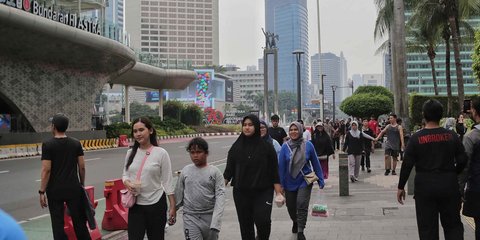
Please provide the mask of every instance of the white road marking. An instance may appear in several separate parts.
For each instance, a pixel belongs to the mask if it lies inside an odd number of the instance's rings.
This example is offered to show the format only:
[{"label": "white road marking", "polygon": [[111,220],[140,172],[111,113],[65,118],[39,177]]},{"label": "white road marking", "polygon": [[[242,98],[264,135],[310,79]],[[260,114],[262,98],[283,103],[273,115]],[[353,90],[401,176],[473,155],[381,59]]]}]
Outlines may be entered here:
[{"label": "white road marking", "polygon": [[232,145],[229,145],[221,147],[223,149],[230,148],[231,146]]},{"label": "white road marking", "polygon": [[217,160],[212,162],[209,162],[209,164],[212,164],[224,161],[228,158],[224,158],[224,159]]},{"label": "white road marking", "polygon": [[90,159],[86,159],[85,162],[93,161],[102,159],[100,158],[92,158]]},{"label": "white road marking", "polygon": [[[44,215],[40,215],[35,217],[30,218],[26,220],[19,221],[16,223],[21,224],[22,224],[35,220],[49,216],[51,215],[49,214],[42,214]],[[94,201],[102,201],[106,199],[104,198],[99,198],[101,199],[97,199]]]},{"label": "white road marking", "polygon": [[7,173],[11,172],[8,170],[4,170],[6,171],[0,171],[0,174]]},{"label": "white road marking", "polygon": [[39,182],[42,180],[40,179],[34,181]]}]

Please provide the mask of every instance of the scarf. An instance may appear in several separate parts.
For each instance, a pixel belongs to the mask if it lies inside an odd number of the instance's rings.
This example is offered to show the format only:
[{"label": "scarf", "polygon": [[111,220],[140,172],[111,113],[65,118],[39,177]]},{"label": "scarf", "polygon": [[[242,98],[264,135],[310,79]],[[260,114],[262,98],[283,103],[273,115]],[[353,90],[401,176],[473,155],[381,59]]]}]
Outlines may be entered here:
[{"label": "scarf", "polygon": [[356,124],[357,128],[357,130],[355,131],[352,129],[349,131],[351,135],[355,138],[360,138],[361,131],[358,128],[358,122],[354,121],[353,122],[352,120],[351,125]]},{"label": "scarf", "polygon": [[266,127],[267,129],[267,134],[265,136],[261,137],[263,140],[273,145],[273,138],[269,135],[268,131],[268,127],[265,121],[261,120],[260,121],[260,126],[262,126],[262,125]]},{"label": "scarf", "polygon": [[305,164],[306,160],[306,143],[305,143],[302,135],[303,131],[303,128],[301,124],[297,122],[294,122],[290,124],[290,128],[294,125],[298,128],[298,132],[299,136],[297,139],[291,139],[287,141],[287,143],[292,152],[291,156],[290,167],[289,165],[290,171],[290,175],[294,178],[296,178]]}]

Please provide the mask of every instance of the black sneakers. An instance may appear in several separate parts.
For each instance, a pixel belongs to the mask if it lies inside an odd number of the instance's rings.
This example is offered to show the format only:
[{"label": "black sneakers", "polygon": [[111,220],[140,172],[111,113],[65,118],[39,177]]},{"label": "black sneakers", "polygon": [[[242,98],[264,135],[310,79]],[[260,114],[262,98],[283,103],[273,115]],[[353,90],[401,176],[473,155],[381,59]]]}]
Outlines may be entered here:
[{"label": "black sneakers", "polygon": [[365,171],[365,167],[363,166],[361,166],[361,170],[364,171]]},{"label": "black sneakers", "polygon": [[371,169],[369,168],[367,168],[367,172],[370,173],[371,173]]},{"label": "black sneakers", "polygon": [[292,233],[297,233],[298,231],[298,224],[295,222],[294,221],[292,228]]},{"label": "black sneakers", "polygon": [[385,174],[383,175],[388,176],[390,173],[390,169],[386,169]]},{"label": "black sneakers", "polygon": [[394,169],[392,172],[392,175],[397,175]]}]

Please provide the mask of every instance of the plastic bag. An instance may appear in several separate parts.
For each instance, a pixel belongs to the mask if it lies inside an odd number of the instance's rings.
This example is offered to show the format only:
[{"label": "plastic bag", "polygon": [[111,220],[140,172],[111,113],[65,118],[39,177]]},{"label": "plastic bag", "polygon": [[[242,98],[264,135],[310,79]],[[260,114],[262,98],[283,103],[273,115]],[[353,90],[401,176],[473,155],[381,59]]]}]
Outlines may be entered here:
[{"label": "plastic bag", "polygon": [[328,209],[327,205],[315,204],[314,204],[312,208],[312,212],[311,215],[317,217],[328,217]]}]

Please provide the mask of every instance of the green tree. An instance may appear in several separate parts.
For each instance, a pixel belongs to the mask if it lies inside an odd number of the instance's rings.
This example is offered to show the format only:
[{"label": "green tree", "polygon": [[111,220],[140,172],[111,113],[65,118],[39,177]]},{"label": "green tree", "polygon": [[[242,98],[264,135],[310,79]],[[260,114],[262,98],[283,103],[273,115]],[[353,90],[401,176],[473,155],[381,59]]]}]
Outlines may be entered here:
[{"label": "green tree", "polygon": [[158,116],[158,113],[159,111],[157,106],[155,109],[153,109],[147,105],[141,104],[137,102],[132,102],[130,105],[130,115],[132,120],[137,118],[140,117]]},{"label": "green tree", "polygon": [[187,125],[194,125],[199,126],[203,119],[203,111],[198,105],[194,104],[190,104],[186,106],[185,107],[181,113],[181,122]]},{"label": "green tree", "polygon": [[441,30],[436,26],[432,26],[429,22],[411,21],[409,23],[407,43],[407,50],[410,52],[426,53],[430,61],[432,78],[434,87],[434,91],[435,95],[439,95],[438,89],[438,85],[436,76],[435,65],[436,49],[439,42],[441,38]]},{"label": "green tree", "polygon": [[473,71],[477,81],[477,85],[478,85],[480,89],[480,31],[477,31],[475,38],[474,52],[472,57],[473,61],[473,66],[472,64]]},{"label": "green tree", "polygon": [[340,108],[343,112],[349,115],[356,117],[367,118],[372,115],[377,116],[391,112],[393,105],[393,103],[391,99],[385,95],[368,93],[362,93],[360,94],[355,94],[347,98],[341,103]]},{"label": "green tree", "polygon": [[366,93],[383,95],[386,96],[391,99],[391,100],[393,104],[394,97],[392,93],[386,88],[381,86],[360,86],[355,90],[354,95],[357,94],[364,94]]},{"label": "green tree", "polygon": [[435,0],[422,0],[415,2],[412,20],[421,24],[425,24],[432,28],[441,28],[442,36],[445,42],[445,65],[448,102],[447,107],[447,112],[451,113],[452,105],[452,100],[450,60],[450,54],[451,50],[450,45],[450,39],[453,43],[457,80],[457,85],[459,100],[464,99],[463,73],[461,67],[461,62],[459,54],[460,32],[460,26],[464,31],[464,39],[467,43],[472,41],[473,33],[473,28],[463,19],[467,19],[474,14],[478,14],[480,10],[480,2],[477,0],[445,0],[441,1]]},{"label": "green tree", "polygon": [[406,62],[405,39],[405,17],[404,8],[406,3],[409,7],[412,1],[412,0],[374,0],[379,10],[376,21],[374,36],[377,39],[385,37],[388,32],[388,48],[391,52],[392,84],[392,89],[394,93],[394,101],[395,111],[401,118],[405,119],[405,125],[408,125],[408,97],[406,79]]},{"label": "green tree", "polygon": [[169,100],[165,102],[163,106],[164,108],[163,112],[164,114],[164,118],[170,118],[180,122],[181,119],[181,113],[184,108],[184,106],[181,102],[174,100]]}]

